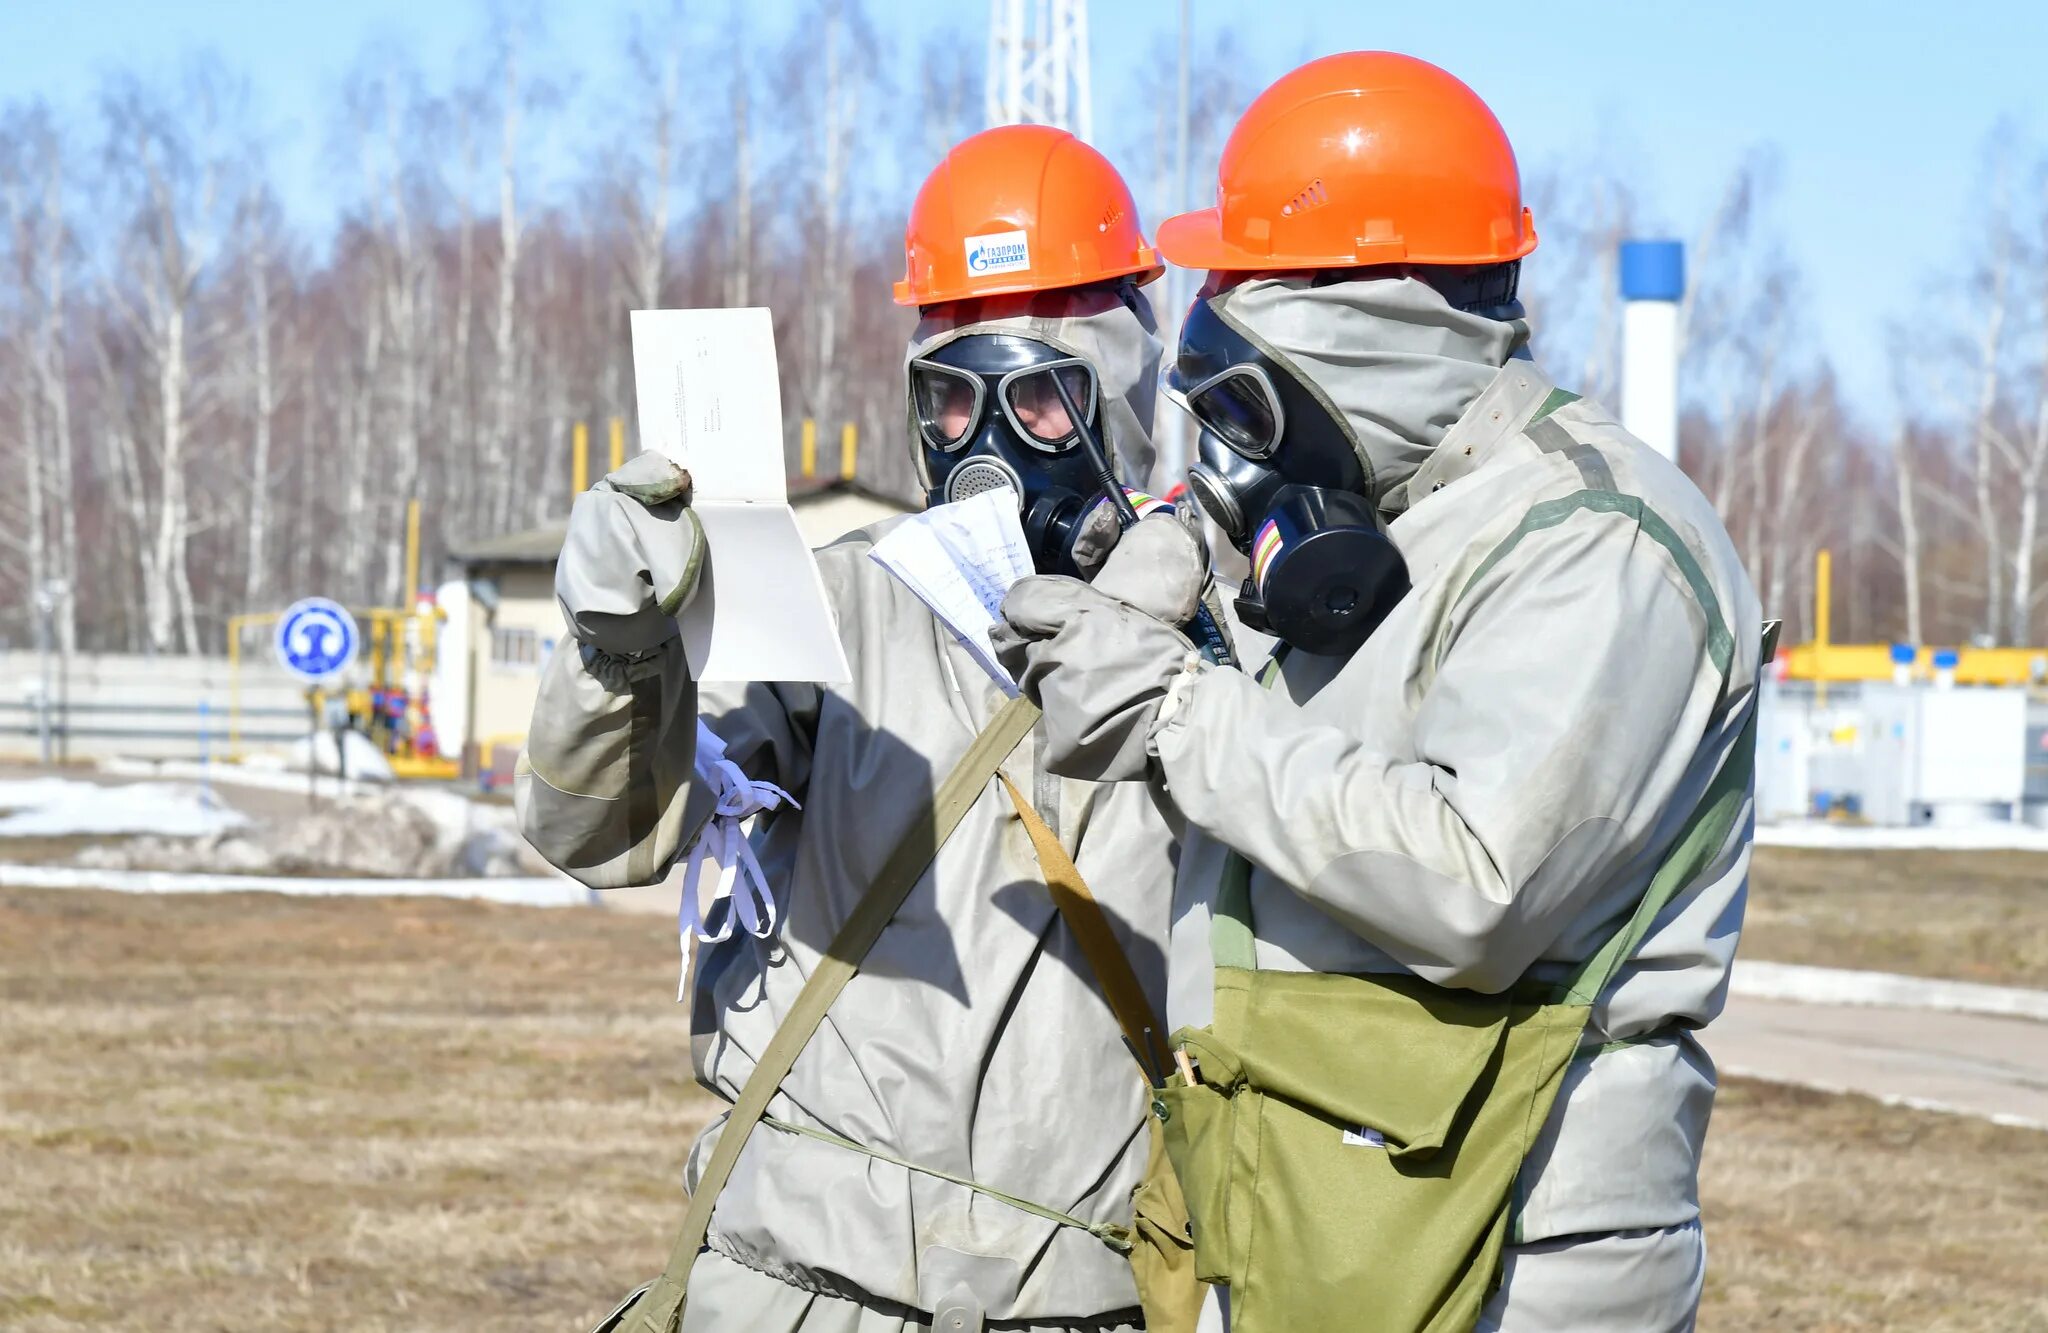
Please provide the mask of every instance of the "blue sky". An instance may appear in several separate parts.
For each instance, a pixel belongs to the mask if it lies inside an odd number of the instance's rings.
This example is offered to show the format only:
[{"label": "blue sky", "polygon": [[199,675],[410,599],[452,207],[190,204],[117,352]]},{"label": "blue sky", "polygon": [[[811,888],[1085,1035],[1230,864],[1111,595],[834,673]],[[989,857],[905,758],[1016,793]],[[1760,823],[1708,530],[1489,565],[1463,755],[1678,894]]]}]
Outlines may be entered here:
[{"label": "blue sky", "polygon": [[[1699,227],[1735,164],[1758,145],[1776,145],[1783,179],[1772,222],[1806,277],[1812,325],[1873,421],[1892,414],[1884,347],[1886,325],[1909,317],[1961,267],[1974,219],[1972,193],[1987,132],[2003,118],[2037,141],[2048,136],[2048,4],[2016,0],[1934,6],[1898,3],[1538,4],[1371,4],[1353,0],[1193,1],[1197,33],[1232,29],[1252,84],[1262,85],[1307,55],[1360,47],[1399,49],[1437,62],[1469,81],[1498,111],[1526,164],[1607,154],[1629,165],[1650,218],[1681,237]],[[289,207],[315,227],[332,215],[322,131],[343,74],[365,40],[396,39],[441,83],[476,56],[484,9],[468,0],[360,0],[334,5],[158,0],[0,0],[0,100],[37,95],[83,110],[102,71],[122,66],[165,71],[185,52],[211,47],[247,76]],[[1098,140],[1109,118],[1139,115],[1121,64],[1175,29],[1175,3],[1095,3],[1092,16]],[[550,64],[559,74],[612,73],[629,0],[543,6]],[[986,9],[979,0],[869,0],[887,57],[903,66],[935,25],[982,35]],[[793,0],[748,0],[763,41],[777,40],[798,10]],[[690,11],[723,18],[731,0],[705,0]]]}]

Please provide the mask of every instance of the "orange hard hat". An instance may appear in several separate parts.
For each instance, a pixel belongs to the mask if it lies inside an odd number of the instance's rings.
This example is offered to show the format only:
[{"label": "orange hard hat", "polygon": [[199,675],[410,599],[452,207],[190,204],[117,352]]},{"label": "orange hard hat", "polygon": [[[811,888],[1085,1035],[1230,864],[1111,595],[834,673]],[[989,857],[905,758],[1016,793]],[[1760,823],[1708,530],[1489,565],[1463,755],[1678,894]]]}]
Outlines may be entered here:
[{"label": "orange hard hat", "polygon": [[961,299],[1071,287],[1131,275],[1146,283],[1164,271],[1156,251],[1144,240],[1129,186],[1102,154],[1064,130],[1042,125],[1007,125],[985,130],[956,145],[926,179],[913,202],[905,233],[906,276],[893,287],[897,305],[928,305]]},{"label": "orange hard hat", "polygon": [[1387,52],[1351,52],[1320,58],[1283,76],[1256,99],[1233,128],[1218,165],[1217,206],[1168,218],[1158,231],[1159,248],[1173,263],[1194,269],[1253,270],[1332,268],[1397,263],[1488,265],[1520,259],[1538,244],[1532,219],[1521,201],[1518,166],[1506,133],[1485,103],[1459,79],[1420,59]]}]

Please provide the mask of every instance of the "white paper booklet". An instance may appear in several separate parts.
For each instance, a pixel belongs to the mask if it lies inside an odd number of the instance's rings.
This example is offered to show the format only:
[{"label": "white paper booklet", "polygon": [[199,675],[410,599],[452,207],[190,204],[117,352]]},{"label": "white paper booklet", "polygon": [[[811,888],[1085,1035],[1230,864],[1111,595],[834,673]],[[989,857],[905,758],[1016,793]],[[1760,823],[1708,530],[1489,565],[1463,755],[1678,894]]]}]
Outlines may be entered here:
[{"label": "white paper booklet", "polygon": [[691,473],[694,510],[704,525],[709,555],[699,593],[679,621],[692,675],[701,682],[804,681],[843,683],[851,676],[820,576],[788,503],[777,368],[770,312],[764,308],[633,311],[630,316],[640,436],[643,447],[663,454]]},{"label": "white paper booklet", "polygon": [[955,503],[938,505],[903,520],[871,548],[869,555],[903,582],[947,625],[1008,693],[1016,694],[1015,684],[995,658],[989,634],[999,621],[1001,601],[1015,581],[1035,572],[1021,526],[1015,493],[998,488]]}]

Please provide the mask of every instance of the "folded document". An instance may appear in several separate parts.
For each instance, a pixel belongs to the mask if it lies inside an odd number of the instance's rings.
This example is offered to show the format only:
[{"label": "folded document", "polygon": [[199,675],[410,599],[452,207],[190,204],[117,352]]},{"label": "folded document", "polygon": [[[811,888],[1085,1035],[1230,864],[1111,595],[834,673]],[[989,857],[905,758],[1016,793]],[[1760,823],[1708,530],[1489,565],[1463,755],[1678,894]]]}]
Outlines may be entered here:
[{"label": "folded document", "polygon": [[996,659],[989,635],[1000,619],[1001,602],[1015,581],[1035,572],[1021,526],[1016,495],[1008,489],[996,489],[957,502],[935,506],[903,520],[871,548],[870,556],[904,583],[953,632],[1007,693],[1016,694],[1015,683]]}]

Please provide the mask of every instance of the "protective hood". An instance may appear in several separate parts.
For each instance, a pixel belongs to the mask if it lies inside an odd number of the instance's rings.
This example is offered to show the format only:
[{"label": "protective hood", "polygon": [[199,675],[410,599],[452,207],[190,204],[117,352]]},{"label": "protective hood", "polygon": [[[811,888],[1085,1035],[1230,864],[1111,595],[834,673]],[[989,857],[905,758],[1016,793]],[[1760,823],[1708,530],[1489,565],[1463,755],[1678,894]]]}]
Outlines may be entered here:
[{"label": "protective hood", "polygon": [[1256,278],[1218,294],[1211,303],[1218,316],[1267,355],[1290,366],[1346,430],[1366,472],[1366,495],[1389,518],[1407,508],[1406,482],[1511,357],[1526,353],[1528,330],[1519,301],[1472,313],[1456,309],[1421,277],[1373,277],[1321,283],[1307,276]]},{"label": "protective hood", "polygon": [[[977,334],[1008,333],[1032,337],[1094,365],[1101,393],[1101,413],[1106,445],[1122,483],[1141,488],[1148,483],[1156,457],[1151,435],[1157,373],[1162,350],[1150,304],[1132,288],[1127,299],[1117,289],[1065,289],[1016,297],[952,302],[926,309],[915,329],[904,358],[905,400],[909,402],[908,379],[910,362],[960,338]],[[921,448],[913,451],[921,486],[930,486]],[[914,419],[910,438],[917,439]]]}]

